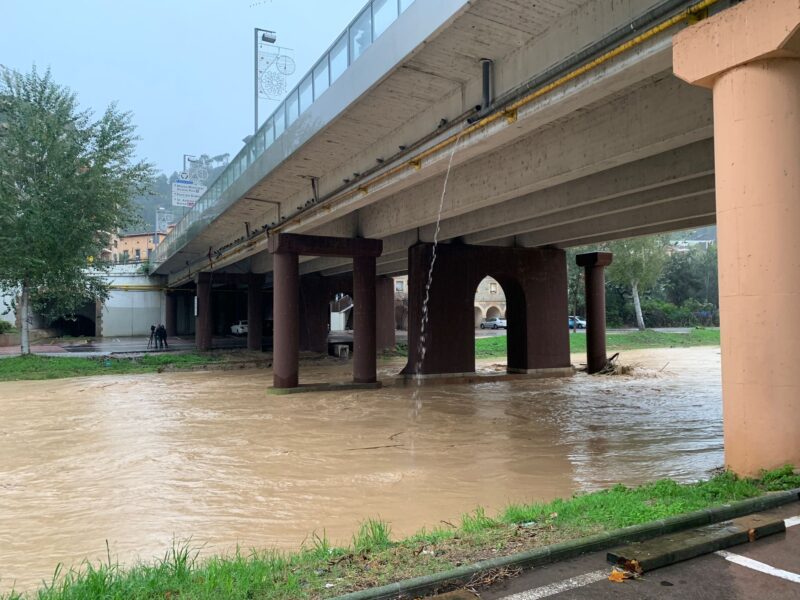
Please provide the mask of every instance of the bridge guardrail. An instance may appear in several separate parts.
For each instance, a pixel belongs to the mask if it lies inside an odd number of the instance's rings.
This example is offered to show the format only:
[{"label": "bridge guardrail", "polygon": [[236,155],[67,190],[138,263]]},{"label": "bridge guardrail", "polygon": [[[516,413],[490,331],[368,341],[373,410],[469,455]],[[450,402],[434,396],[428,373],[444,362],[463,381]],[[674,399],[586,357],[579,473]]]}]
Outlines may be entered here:
[{"label": "bridge guardrail", "polygon": [[311,106],[358,58],[415,0],[370,0],[329,48],[285,98],[200,198],[157,247],[151,257],[151,262],[156,266],[166,261],[178,247],[186,241],[190,233],[205,220],[204,213],[218,202],[223,194],[265,150],[271,146],[297,118]]}]

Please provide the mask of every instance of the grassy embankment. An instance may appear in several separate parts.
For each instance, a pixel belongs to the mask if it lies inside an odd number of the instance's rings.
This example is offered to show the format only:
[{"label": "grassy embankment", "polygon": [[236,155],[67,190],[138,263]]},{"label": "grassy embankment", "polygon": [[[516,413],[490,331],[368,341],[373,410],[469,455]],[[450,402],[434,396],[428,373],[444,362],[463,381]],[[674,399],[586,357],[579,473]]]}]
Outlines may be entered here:
[{"label": "grassy embankment", "polygon": [[[607,333],[607,349],[613,352],[627,350],[654,348],[687,347],[697,346],[720,345],[720,333],[718,329],[708,329],[696,328],[687,333],[666,333],[649,330],[624,333]],[[497,337],[476,339],[476,358],[488,358],[505,357],[507,353],[506,342],[506,335]],[[570,333],[570,352],[577,353],[586,352],[586,335],[582,333]]]},{"label": "grassy embankment", "polygon": [[324,598],[421,575],[430,574],[482,560],[680,514],[759,495],[769,491],[800,487],[800,477],[788,466],[752,479],[740,479],[728,472],[696,484],[679,484],[667,479],[632,489],[618,485],[609,490],[577,495],[569,499],[543,503],[511,505],[492,518],[482,509],[463,515],[457,525],[442,521],[443,525],[394,542],[389,525],[381,520],[366,520],[347,547],[333,547],[323,536],[315,535],[299,552],[287,553],[265,550],[237,551],[228,555],[198,558],[197,549],[188,543],[175,545],[162,559],[125,568],[110,559],[93,565],[87,562],[73,570],[56,569],[53,581],[29,596],[12,592],[0,597],[6,600],[33,598],[40,600],[89,600],[95,598],[157,599],[170,598]]},{"label": "grassy embankment", "polygon": [[[649,330],[641,332],[611,333],[607,334],[607,349],[614,352],[619,351],[652,348],[687,347],[700,346],[714,346],[720,344],[720,333],[718,329],[710,329],[696,328],[687,333],[666,333]],[[507,354],[507,337],[504,335],[496,337],[476,338],[475,343],[475,358],[505,358]],[[586,335],[582,333],[569,334],[571,353],[582,353],[586,351]],[[384,353],[387,358],[402,356],[407,356],[407,345],[399,343],[394,350]]]},{"label": "grassy embankment", "polygon": [[32,355],[12,357],[0,359],[0,381],[54,379],[59,378],[98,375],[158,372],[167,369],[186,369],[222,361],[223,357],[219,355],[194,353],[178,354],[167,353],[163,354],[148,354],[137,358],[93,357],[68,356],[64,357],[49,357]]},{"label": "grassy embankment", "polygon": [[375,519],[364,522],[348,547],[333,547],[323,536],[314,535],[301,551],[292,553],[269,551],[237,551],[228,555],[200,558],[190,544],[177,544],[160,560],[123,568],[110,558],[99,564],[86,563],[74,570],[57,569],[53,582],[28,596],[12,593],[1,597],[7,600],[34,598],[39,600],[146,599],[182,598],[271,599],[324,598],[421,575],[444,571],[460,565],[629,526],[763,494],[768,491],[800,487],[800,477],[787,467],[763,474],[759,479],[740,479],[727,472],[704,482],[681,485],[667,479],[633,489],[618,485],[609,490],[578,495],[566,500],[509,506],[495,517],[488,517],[481,508],[463,516],[457,525],[444,522],[442,527],[422,531],[403,540],[392,541],[389,524]]}]

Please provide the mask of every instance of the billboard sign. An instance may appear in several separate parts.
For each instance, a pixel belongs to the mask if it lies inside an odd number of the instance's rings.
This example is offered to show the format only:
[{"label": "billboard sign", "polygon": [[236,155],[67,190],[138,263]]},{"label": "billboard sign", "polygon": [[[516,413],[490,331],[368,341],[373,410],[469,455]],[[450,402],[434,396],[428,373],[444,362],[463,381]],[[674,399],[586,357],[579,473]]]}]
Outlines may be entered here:
[{"label": "billboard sign", "polygon": [[200,197],[204,194],[207,188],[205,186],[197,184],[192,180],[186,179],[178,179],[172,183],[172,205],[176,206],[192,208]]}]

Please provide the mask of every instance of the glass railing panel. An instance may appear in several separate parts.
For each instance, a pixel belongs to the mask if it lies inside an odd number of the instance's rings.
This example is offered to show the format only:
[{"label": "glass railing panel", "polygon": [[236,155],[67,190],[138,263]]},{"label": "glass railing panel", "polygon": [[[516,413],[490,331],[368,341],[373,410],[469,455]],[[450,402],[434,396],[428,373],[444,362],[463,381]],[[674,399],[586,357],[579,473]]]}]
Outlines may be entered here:
[{"label": "glass railing panel", "polygon": [[299,114],[299,105],[297,89],[294,89],[285,101],[286,111],[286,127],[290,126],[297,118]]},{"label": "glass railing panel", "polygon": [[285,129],[285,108],[283,103],[279,105],[274,114],[274,119],[275,137],[276,139],[282,134]]},{"label": "glass railing panel", "polygon": [[299,91],[299,102],[300,106],[299,111],[301,113],[308,109],[313,102],[313,91],[312,74],[309,74],[300,84],[298,89]]},{"label": "glass railing panel", "polygon": [[319,98],[322,93],[329,87],[329,80],[328,57],[326,54],[313,69],[313,77],[314,99]]},{"label": "glass railing panel", "polygon": [[224,194],[243,173],[286,129],[292,123],[344,73],[348,68],[415,0],[373,0],[358,15],[349,27],[335,42],[328,53],[318,61],[273,113],[199,200],[156,249],[156,260],[162,262],[168,258],[173,247],[183,244],[193,225],[203,220],[203,212],[213,207],[220,201]]},{"label": "glass railing panel", "polygon": [[269,118],[262,127],[262,128],[265,133],[266,145],[268,147],[272,144],[275,138],[274,139],[273,117]]},{"label": "glass railing panel", "polygon": [[371,7],[367,6],[358,16],[349,29],[350,51],[350,62],[351,64],[360,57],[360,55],[372,44],[372,28]]},{"label": "glass railing panel", "polygon": [[372,5],[373,7],[373,33],[375,40],[397,19],[398,14],[399,5],[397,0],[374,0]]},{"label": "glass railing panel", "polygon": [[330,51],[330,83],[333,84],[348,67],[348,51],[347,34],[345,33],[337,41]]}]

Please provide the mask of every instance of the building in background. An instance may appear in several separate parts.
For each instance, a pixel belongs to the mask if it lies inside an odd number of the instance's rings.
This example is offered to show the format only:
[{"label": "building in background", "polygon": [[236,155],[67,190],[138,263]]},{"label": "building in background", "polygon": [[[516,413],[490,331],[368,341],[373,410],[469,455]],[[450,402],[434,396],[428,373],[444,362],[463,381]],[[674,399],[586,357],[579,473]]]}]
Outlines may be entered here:
[{"label": "building in background", "polygon": [[[481,281],[476,290],[474,302],[475,325],[477,329],[483,320],[494,317],[506,317],[506,299],[503,289],[497,281],[489,276]],[[407,328],[407,313],[408,275],[394,277],[395,295],[396,328],[403,330]]]},{"label": "building in background", "polygon": [[147,232],[126,234],[113,237],[111,243],[111,255],[110,259],[115,263],[131,263],[147,261],[153,251],[172,229],[171,224],[165,233],[161,233]]}]

